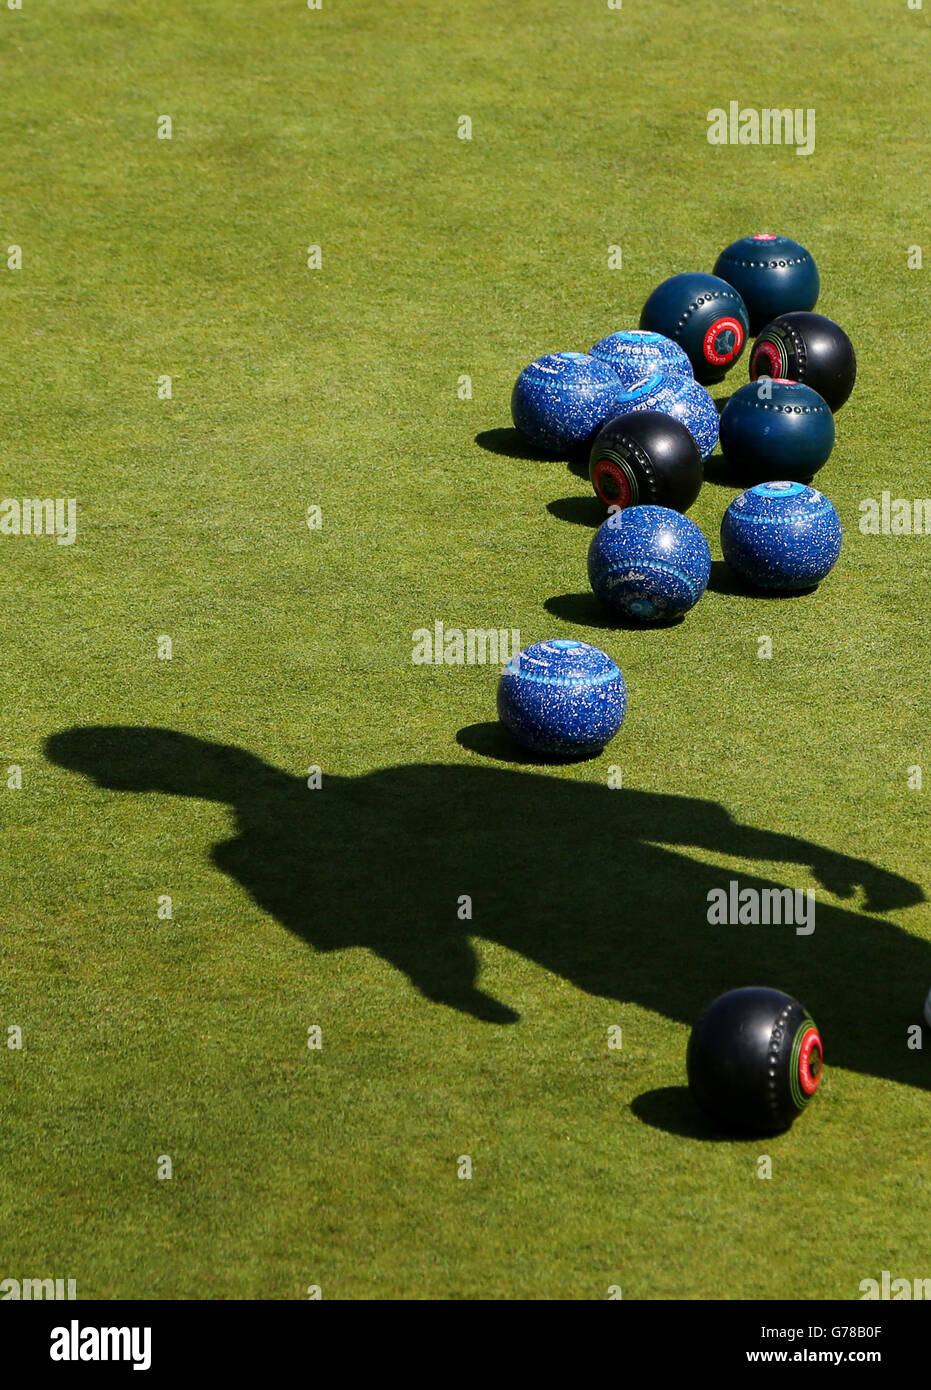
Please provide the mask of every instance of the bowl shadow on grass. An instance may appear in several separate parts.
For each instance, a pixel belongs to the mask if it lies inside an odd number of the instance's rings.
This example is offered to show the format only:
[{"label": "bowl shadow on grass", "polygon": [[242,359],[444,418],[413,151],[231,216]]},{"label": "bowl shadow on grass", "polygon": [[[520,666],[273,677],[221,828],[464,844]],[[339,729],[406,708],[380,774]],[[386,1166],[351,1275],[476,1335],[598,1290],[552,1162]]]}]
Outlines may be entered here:
[{"label": "bowl shadow on grass", "polygon": [[475,443],[488,452],[511,459],[540,462],[554,462],[565,461],[568,456],[564,453],[554,453],[533,447],[514,427],[491,429],[479,432],[474,437]]},{"label": "bowl shadow on grass", "polygon": [[643,1123],[669,1134],[705,1142],[741,1142],[758,1145],[760,1137],[737,1131],[729,1131],[717,1125],[701,1111],[692,1098],[687,1086],[670,1086],[647,1091],[636,1097],[630,1104],[630,1110]]},{"label": "bowl shadow on grass", "polygon": [[459,746],[490,759],[515,765],[546,766],[557,767],[590,761],[601,753],[565,756],[535,754],[518,744],[499,721],[487,721],[463,727],[456,733],[456,741]]},{"label": "bowl shadow on grass", "polygon": [[590,445],[586,444],[577,450],[566,455],[567,467],[572,474],[586,482],[590,482],[590,475],[589,468],[591,451]]},{"label": "bowl shadow on grass", "polygon": [[[152,726],[86,726],[56,731],[43,745],[48,762],[67,771],[55,788],[77,816],[57,838],[65,874],[84,874],[79,815],[105,817],[112,798],[140,797],[126,840],[109,844],[100,874],[132,872],[132,850],[145,842],[148,795],[175,800],[172,837],[154,852],[168,870],[184,848],[208,892],[217,892],[228,952],[257,958],[267,939],[249,940],[239,893],[307,945],[306,982],[311,991],[320,982],[320,955],[364,949],[389,972],[399,972],[398,1001],[412,988],[425,1005],[452,1013],[423,1026],[457,1029],[456,1013],[490,1026],[518,1023],[519,985],[504,971],[496,995],[484,988],[482,942],[504,948],[602,1002],[606,1022],[624,1021],[625,1002],[690,1026],[709,999],[743,984],[766,982],[801,999],[823,1032],[831,1064],[931,1091],[931,1052],[909,1051],[903,1040],[931,980],[931,943],[876,913],[892,913],[926,900],[919,884],[781,827],[760,827],[733,817],[724,805],[704,797],[608,785],[596,763],[588,776],[568,777],[469,760],[453,746],[451,761],[378,766],[359,776],[327,772],[321,791],[309,792],[302,769],[276,766],[246,748]],[[864,892],[863,906],[818,901],[817,932],[809,939],[786,927],[707,927],[708,888],[725,885],[733,872],[706,861],[723,855],[743,861],[741,884],[757,892],[799,882],[820,884],[838,899]],[[641,1119],[684,1125],[679,1105],[661,1097],[639,1100]],[[205,834],[200,802],[225,807],[230,821],[219,835]],[[88,965],[106,965],[114,948],[108,932],[84,943]],[[459,922],[454,907],[465,888],[481,908],[469,922]],[[501,750],[497,735],[474,728],[460,744]],[[118,947],[145,965],[145,949],[128,930]],[[223,973],[222,945],[213,966]],[[561,1008],[558,990],[547,1006]]]},{"label": "bowl shadow on grass", "polygon": [[572,624],[600,630],[648,631],[665,631],[679,626],[684,620],[684,615],[679,615],[671,619],[650,622],[629,618],[621,613],[608,608],[597,600],[592,592],[586,593],[569,593],[551,597],[544,602],[544,609],[553,616]]},{"label": "bowl shadow on grass", "polygon": [[575,448],[552,451],[541,449],[533,445],[514,427],[481,431],[474,436],[475,443],[488,452],[514,460],[542,463],[565,463],[570,470],[581,477],[588,478],[589,441]]},{"label": "bowl shadow on grass", "polygon": [[722,559],[721,561],[712,561],[710,578],[707,587],[708,591],[718,594],[764,600],[773,600],[783,602],[807,597],[816,592],[819,586],[815,584],[802,589],[788,590],[765,590],[752,586],[739,577]]},{"label": "bowl shadow on grass", "polygon": [[547,504],[547,511],[559,520],[596,529],[605,521],[608,513],[606,508],[596,495],[592,494],[588,496],[572,496],[556,499]]},{"label": "bowl shadow on grass", "polygon": [[714,487],[730,488],[735,491],[744,491],[748,484],[745,478],[740,477],[719,451],[713,453],[703,461],[704,473],[704,483]]},{"label": "bowl shadow on grass", "polygon": [[[737,492],[742,492],[758,484],[776,480],[772,469],[751,470],[745,467],[739,468],[729,463],[719,450],[704,460],[704,481],[712,486],[732,489]],[[807,485],[813,485],[814,473],[802,475],[790,468],[791,480],[801,481]]]}]

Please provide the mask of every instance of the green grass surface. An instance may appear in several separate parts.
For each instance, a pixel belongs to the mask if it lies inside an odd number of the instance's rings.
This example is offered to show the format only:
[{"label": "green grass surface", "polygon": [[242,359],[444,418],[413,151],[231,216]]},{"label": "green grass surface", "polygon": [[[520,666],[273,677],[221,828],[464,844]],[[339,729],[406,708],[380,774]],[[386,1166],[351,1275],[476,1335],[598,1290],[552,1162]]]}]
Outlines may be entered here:
[{"label": "green grass surface", "polygon": [[[928,756],[929,538],[860,535],[861,498],[928,495],[927,271],[906,268],[907,247],[928,250],[929,15],[888,0],[796,4],[563,0],[326,0],[318,13],[293,0],[172,0],[133,9],[98,0],[28,1],[0,15],[4,75],[0,244],[2,493],[78,499],[78,542],[2,537],[2,766],[22,765],[23,789],[1,787],[5,889],[0,954],[0,1039],[17,1024],[25,1046],[0,1058],[0,1276],[73,1276],[84,1298],[301,1298],[312,1283],[328,1298],[603,1298],[616,1283],[628,1298],[856,1298],[863,1277],[931,1275],[927,1144],[931,1054],[905,1045],[931,981],[927,795],[906,779]],[[675,271],[710,268],[725,243],[761,228],[797,236],[819,260],[821,303],[854,337],[861,374],[821,480],[846,526],[841,564],[819,592],[772,602],[713,588],[682,625],[664,632],[613,629],[584,598],[589,511],[587,482],[566,466],[482,448],[474,437],[509,426],[509,389],[525,361],[633,325],[652,285]],[[567,768],[508,763],[493,735],[495,668],[412,665],[412,632],[437,620],[461,628],[519,628],[523,642],[571,634],[603,646],[625,670],[631,705],[621,736],[601,759]],[[688,1024],[716,991],[759,980],[799,993],[824,1030],[829,1071],[816,1103],[789,1134],[762,1141],[720,1141],[694,1117],[682,1092]],[[819,889],[817,931],[707,925],[706,891],[730,879]],[[709,146],[706,111],[730,102],[817,109],[817,152]],[[691,513],[713,543],[733,487],[708,482]],[[85,732],[101,724],[178,731],[144,738]],[[473,922],[456,920],[458,895],[473,896]],[[174,920],[157,920],[158,895],[172,895]],[[10,244],[23,246],[22,270],[5,269]],[[303,524],[310,503],[324,509],[319,532]],[[322,246],[323,269],[306,269],[308,245]],[[746,380],[744,359],[716,395]]]}]

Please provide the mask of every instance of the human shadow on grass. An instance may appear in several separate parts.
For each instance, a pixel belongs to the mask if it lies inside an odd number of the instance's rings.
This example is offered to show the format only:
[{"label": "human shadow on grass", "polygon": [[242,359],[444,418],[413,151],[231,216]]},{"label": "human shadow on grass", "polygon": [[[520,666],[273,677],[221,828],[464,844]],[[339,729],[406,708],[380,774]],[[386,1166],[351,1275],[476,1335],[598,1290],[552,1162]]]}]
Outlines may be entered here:
[{"label": "human shadow on grass", "polygon": [[[243,750],[159,727],[86,727],[57,732],[45,742],[48,759],[119,793],[160,793],[228,805],[234,832],[209,850],[213,865],[243,887],[259,906],[318,952],[365,948],[405,975],[425,998],[494,1024],[515,1022],[517,1000],[499,1000],[480,989],[473,937],[499,943],[590,994],[637,1005],[689,1025],[709,999],[730,988],[757,983],[784,989],[802,1000],[822,1028],[828,1062],[917,1087],[931,1087],[928,1054],[907,1049],[905,1034],[931,978],[931,944],[876,916],[924,901],[922,889],[907,879],[788,833],[742,824],[715,802],[506,767],[479,765],[405,765],[354,777],[324,776],[321,790]],[[786,885],[741,872],[740,888],[822,887],[843,898],[863,889],[862,908],[818,903],[814,934],[800,937],[792,926],[711,926],[706,919],[708,890],[726,886],[735,873],[701,863],[702,851],[786,865]],[[456,908],[463,894],[471,896],[473,920],[459,922]],[[182,811],[178,811],[178,843],[189,837]]]}]

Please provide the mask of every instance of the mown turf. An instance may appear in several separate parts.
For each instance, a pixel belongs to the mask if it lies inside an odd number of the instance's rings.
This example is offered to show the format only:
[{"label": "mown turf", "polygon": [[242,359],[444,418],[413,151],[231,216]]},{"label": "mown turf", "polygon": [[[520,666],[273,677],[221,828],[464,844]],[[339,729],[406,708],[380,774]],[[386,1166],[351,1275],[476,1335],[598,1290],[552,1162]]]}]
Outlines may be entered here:
[{"label": "mown turf", "polygon": [[[927,244],[928,15],[899,3],[724,4],[581,0],[328,0],[315,12],[295,0],[178,0],[127,8],[99,0],[30,1],[0,18],[4,79],[0,244],[23,247],[22,270],[0,269],[5,350],[0,410],[4,495],[77,498],[78,542],[2,537],[2,767],[22,766],[22,790],[2,788],[5,881],[0,1036],[19,1025],[25,1046],[0,1062],[2,1275],[75,1277],[82,1297],[263,1298],[481,1298],[683,1298],[857,1297],[863,1277],[931,1275],[927,1149],[931,1053],[906,1047],[931,980],[926,791],[908,787],[908,768],[928,762],[928,537],[861,536],[860,499],[927,495],[927,271],[907,268],[908,247]],[[520,457],[505,437],[512,380],[528,359],[634,325],[647,292],[669,273],[710,267],[727,241],[760,228],[799,237],[820,262],[822,301],[855,339],[861,374],[821,480],[846,525],[842,562],[819,592],[782,602],[730,593],[722,575],[683,625],[664,632],[613,629],[584,596],[588,485],[563,462]],[[452,627],[582,636],[615,655],[627,676],[631,710],[619,739],[602,759],[562,769],[509,761],[493,733],[495,668],[413,665],[412,633],[439,620]],[[722,1141],[696,1119],[682,1092],[688,1023],[716,990],[757,980],[798,992],[824,1029],[829,1069],[817,1102],[792,1132],[763,1142]],[[817,931],[707,925],[706,892],[730,880],[819,889]],[[817,151],[709,146],[705,114],[730,102],[817,109]],[[713,543],[733,486],[708,482],[692,513]],[[173,921],[157,920],[158,895],[172,895]],[[472,895],[473,921],[457,920],[459,895]]]}]

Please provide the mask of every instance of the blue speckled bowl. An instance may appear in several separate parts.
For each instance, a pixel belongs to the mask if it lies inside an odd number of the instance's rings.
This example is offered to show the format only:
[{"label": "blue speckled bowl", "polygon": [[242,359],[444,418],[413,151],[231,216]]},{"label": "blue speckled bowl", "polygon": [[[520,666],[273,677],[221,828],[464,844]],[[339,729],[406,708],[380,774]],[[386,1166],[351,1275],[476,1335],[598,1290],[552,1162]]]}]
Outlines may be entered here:
[{"label": "blue speckled bowl", "polygon": [[685,424],[693,436],[703,459],[712,455],[718,441],[720,417],[715,403],[708,391],[694,379],[686,379],[669,402],[659,407]]},{"label": "blue speckled bowl", "polygon": [[501,676],[496,703],[500,720],[519,743],[535,753],[562,756],[589,756],[601,751],[605,744],[616,735],[625,717],[627,699],[624,678],[613,660],[598,648],[573,640],[557,639],[533,644],[513,658]]},{"label": "blue speckled bowl", "polygon": [[722,521],[721,544],[725,562],[745,581],[757,588],[788,591],[811,588],[822,580],[834,566],[840,553],[842,537],[841,523],[833,505],[821,492],[797,482],[782,480],[760,484],[739,495],[729,506]]},{"label": "blue speckled bowl", "polygon": [[530,442],[539,448],[558,453],[585,443],[614,412],[622,390],[617,374],[605,363],[585,354],[564,352],[547,355],[531,363],[521,373],[512,392],[511,408],[514,425]]},{"label": "blue speckled bowl", "polygon": [[635,620],[647,622],[666,621],[679,617],[693,607],[705,590],[710,576],[711,558],[709,544],[696,524],[683,514],[665,507],[648,505],[631,507],[609,516],[593,537],[588,555],[588,575],[594,593],[601,602]]},{"label": "blue speckled bowl", "polygon": [[682,348],[671,339],[657,333],[641,330],[629,330],[615,333],[603,338],[590,349],[591,355],[609,364],[619,378],[623,387],[628,390],[642,380],[658,371],[668,378],[683,382],[694,377],[690,361]]},{"label": "blue speckled bowl", "polygon": [[647,410],[658,411],[671,415],[687,427],[695,440],[703,459],[713,452],[718,440],[719,416],[713,398],[691,375],[684,377],[675,373],[671,375],[657,369],[622,391],[612,418]]}]

